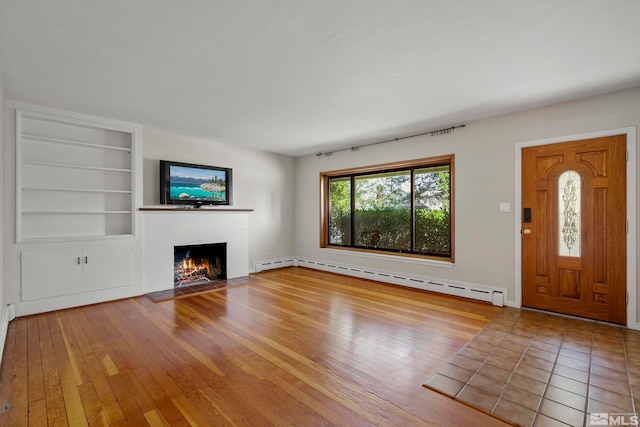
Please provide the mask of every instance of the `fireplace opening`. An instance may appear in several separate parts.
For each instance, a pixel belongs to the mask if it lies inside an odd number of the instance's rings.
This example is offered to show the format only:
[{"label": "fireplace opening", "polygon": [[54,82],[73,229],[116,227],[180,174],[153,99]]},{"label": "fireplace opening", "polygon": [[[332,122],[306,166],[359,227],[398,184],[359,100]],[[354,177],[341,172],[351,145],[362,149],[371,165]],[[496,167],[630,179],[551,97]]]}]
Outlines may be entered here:
[{"label": "fireplace opening", "polygon": [[174,246],[174,288],[203,284],[226,279],[226,243],[216,243],[214,244],[206,244],[179,246]]}]

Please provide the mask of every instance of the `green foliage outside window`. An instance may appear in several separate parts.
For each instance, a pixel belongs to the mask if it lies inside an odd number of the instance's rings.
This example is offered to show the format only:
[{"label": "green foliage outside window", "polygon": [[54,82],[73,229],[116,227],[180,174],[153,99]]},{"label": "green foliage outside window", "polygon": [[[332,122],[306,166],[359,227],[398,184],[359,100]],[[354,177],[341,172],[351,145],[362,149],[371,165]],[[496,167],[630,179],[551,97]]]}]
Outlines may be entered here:
[{"label": "green foliage outside window", "polygon": [[328,241],[330,245],[335,245],[446,257],[451,257],[450,176],[450,165],[442,165],[379,173],[336,177],[329,178],[329,202]]},{"label": "green foliage outside window", "polygon": [[333,245],[348,245],[351,239],[351,185],[349,179],[342,178],[330,179],[329,186],[329,243]]}]

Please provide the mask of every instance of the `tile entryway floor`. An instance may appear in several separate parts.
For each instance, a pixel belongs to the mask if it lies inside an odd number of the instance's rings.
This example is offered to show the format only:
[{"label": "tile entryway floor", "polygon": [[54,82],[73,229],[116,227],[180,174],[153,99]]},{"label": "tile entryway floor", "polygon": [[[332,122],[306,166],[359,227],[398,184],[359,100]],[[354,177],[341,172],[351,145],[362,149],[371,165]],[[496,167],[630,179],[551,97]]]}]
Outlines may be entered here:
[{"label": "tile entryway floor", "polygon": [[590,425],[589,413],[621,414],[619,420],[627,419],[640,410],[640,332],[612,325],[525,310],[506,308],[496,318],[434,375],[426,382],[425,386],[522,426],[577,426]]}]

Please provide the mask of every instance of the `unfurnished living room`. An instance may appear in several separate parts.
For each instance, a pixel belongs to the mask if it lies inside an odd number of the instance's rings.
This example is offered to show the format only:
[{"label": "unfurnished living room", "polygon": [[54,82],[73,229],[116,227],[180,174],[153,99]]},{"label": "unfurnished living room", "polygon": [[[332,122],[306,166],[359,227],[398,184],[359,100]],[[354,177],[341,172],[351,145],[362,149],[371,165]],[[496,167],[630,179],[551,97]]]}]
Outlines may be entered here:
[{"label": "unfurnished living room", "polygon": [[640,421],[640,308],[637,272],[638,130],[640,123],[640,2],[633,0],[547,0],[543,1],[461,0],[194,1],[0,0],[0,189],[0,426],[555,426],[638,425]]}]

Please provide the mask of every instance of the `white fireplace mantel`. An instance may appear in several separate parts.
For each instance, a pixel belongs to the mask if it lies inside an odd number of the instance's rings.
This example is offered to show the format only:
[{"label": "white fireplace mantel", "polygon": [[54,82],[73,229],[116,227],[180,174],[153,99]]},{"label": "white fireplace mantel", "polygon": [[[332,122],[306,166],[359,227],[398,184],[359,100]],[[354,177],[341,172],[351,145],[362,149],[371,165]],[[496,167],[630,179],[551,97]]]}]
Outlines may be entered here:
[{"label": "white fireplace mantel", "polygon": [[227,242],[227,278],[230,279],[249,275],[248,225],[248,215],[252,209],[209,209],[142,208],[143,224],[143,291],[146,293],[164,290],[173,288],[173,268],[174,246]]}]

